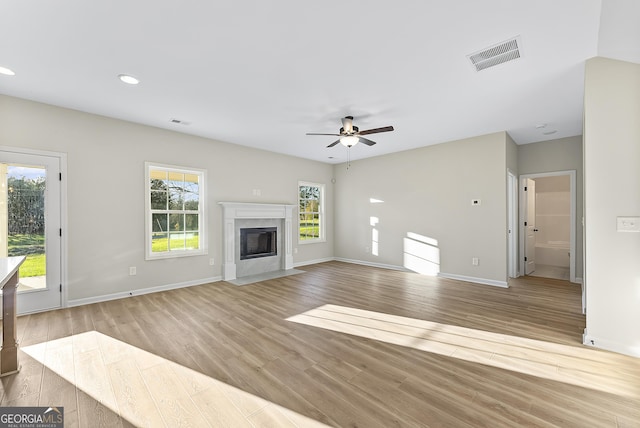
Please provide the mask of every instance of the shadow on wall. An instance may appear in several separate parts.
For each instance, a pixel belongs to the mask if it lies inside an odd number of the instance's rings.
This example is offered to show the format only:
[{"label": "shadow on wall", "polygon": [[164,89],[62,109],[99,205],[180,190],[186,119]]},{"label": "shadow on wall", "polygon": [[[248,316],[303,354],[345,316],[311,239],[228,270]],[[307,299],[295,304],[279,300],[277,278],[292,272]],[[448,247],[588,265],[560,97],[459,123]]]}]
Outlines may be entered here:
[{"label": "shadow on wall", "polygon": [[404,267],[410,270],[424,275],[437,276],[440,271],[440,252],[437,239],[427,237],[410,231],[404,239]]}]

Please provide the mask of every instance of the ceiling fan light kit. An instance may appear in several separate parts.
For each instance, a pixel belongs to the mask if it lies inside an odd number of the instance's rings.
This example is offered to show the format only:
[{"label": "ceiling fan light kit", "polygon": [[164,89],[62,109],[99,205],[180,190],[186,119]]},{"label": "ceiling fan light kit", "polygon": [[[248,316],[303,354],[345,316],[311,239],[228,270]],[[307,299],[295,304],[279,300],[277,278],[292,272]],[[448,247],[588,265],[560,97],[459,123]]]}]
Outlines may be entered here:
[{"label": "ceiling fan light kit", "polygon": [[359,142],[369,146],[373,146],[377,143],[361,136],[377,133],[393,131],[394,130],[393,126],[389,126],[378,128],[360,131],[358,127],[353,125],[353,116],[347,116],[341,119],[343,125],[337,134],[313,133],[307,133],[307,135],[335,136],[340,138],[326,147],[330,148],[340,143],[346,147],[351,148]]},{"label": "ceiling fan light kit", "polygon": [[359,138],[356,136],[350,136],[340,137],[340,143],[346,147],[350,148],[357,144],[359,142]]}]

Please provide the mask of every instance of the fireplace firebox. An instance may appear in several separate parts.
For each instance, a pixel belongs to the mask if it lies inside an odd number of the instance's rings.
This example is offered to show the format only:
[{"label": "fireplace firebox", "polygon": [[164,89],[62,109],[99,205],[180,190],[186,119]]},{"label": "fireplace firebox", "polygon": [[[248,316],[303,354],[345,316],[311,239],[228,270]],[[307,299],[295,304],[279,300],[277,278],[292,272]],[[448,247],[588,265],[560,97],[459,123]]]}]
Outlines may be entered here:
[{"label": "fireplace firebox", "polygon": [[277,255],[277,227],[262,227],[260,228],[240,228],[240,259],[243,260],[273,256]]}]

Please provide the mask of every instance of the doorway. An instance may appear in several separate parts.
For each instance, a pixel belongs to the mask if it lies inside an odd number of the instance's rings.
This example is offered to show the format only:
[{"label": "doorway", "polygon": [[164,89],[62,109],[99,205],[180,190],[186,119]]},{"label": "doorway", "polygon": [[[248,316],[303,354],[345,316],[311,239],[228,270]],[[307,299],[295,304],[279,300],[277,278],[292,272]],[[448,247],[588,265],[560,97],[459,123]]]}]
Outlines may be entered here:
[{"label": "doorway", "polygon": [[575,171],[561,171],[560,172],[521,175],[520,198],[521,204],[520,227],[522,239],[521,246],[521,270],[526,275],[568,280],[576,283],[575,271],[576,259],[575,255],[576,241],[576,227],[575,223],[576,207],[576,192]]},{"label": "doorway", "polygon": [[33,152],[22,152],[0,149],[0,257],[25,256],[26,258],[19,271],[20,281],[17,290],[17,314],[38,312],[62,307],[62,266],[61,211],[62,205],[61,176],[63,161],[62,155],[50,155]]}]

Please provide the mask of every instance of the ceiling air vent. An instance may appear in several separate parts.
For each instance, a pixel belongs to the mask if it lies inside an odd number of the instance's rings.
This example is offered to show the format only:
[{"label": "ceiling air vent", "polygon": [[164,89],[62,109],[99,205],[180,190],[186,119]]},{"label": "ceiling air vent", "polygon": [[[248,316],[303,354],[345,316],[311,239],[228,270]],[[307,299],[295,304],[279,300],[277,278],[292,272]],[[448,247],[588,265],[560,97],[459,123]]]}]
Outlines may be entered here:
[{"label": "ceiling air vent", "polygon": [[467,56],[476,70],[478,72],[497,65],[520,58],[521,54],[520,53],[521,43],[520,36],[518,36],[477,52],[471,54]]}]

